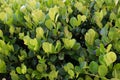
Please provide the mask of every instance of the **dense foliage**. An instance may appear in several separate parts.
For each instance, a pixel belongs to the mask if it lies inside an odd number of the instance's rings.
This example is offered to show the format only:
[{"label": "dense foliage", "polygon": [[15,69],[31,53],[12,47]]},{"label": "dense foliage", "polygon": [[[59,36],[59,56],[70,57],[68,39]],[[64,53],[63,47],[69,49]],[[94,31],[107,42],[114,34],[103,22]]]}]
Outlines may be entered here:
[{"label": "dense foliage", "polygon": [[119,80],[120,78],[120,20],[120,0],[0,0],[0,79],[15,80],[55,80],[53,79],[62,80],[100,80]]}]

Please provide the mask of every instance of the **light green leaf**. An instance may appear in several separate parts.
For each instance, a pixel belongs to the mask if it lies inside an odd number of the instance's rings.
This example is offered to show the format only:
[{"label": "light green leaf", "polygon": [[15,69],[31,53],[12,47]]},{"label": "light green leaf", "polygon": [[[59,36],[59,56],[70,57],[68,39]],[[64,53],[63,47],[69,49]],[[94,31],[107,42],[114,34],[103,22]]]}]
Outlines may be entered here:
[{"label": "light green leaf", "polygon": [[107,47],[106,52],[108,53],[110,50],[112,46],[112,44],[109,44]]},{"label": "light green leaf", "polygon": [[55,51],[59,52],[61,49],[61,43],[58,39],[56,42]]},{"label": "light green leaf", "polygon": [[4,21],[5,20],[7,16],[5,12],[0,12],[0,20]]},{"label": "light green leaf", "polygon": [[53,23],[51,19],[49,19],[45,21],[46,28],[47,27],[50,31],[53,27]]},{"label": "light green leaf", "polygon": [[69,74],[71,79],[74,78],[74,74],[73,70],[68,70],[68,74]]},{"label": "light green leaf", "polygon": [[16,72],[12,70],[10,73],[11,77],[12,80],[19,80],[19,79],[18,75],[15,73]]},{"label": "light green leaf", "polygon": [[85,78],[85,80],[93,80],[90,76],[86,75]]},{"label": "light green leaf", "polygon": [[84,14],[83,16],[82,14],[81,19],[83,22],[86,21],[86,17],[87,18]]},{"label": "light green leaf", "polygon": [[48,66],[44,63],[40,64],[37,64],[36,68],[39,72],[43,73],[42,72],[46,71],[47,67]]},{"label": "light green leaf", "polygon": [[19,67],[16,68],[17,73],[21,74],[22,72],[21,73],[21,68]]},{"label": "light green leaf", "polygon": [[[118,70],[119,69],[114,69],[112,73],[112,75],[115,79],[116,78],[120,79],[120,69]],[[119,67],[120,67],[120,66],[119,65]]]},{"label": "light green leaf", "polygon": [[70,70],[74,69],[74,68],[73,64],[69,62],[70,63],[67,63],[64,67],[64,69],[67,73],[69,69]]},{"label": "light green leaf", "polygon": [[0,40],[0,53],[1,53],[8,56],[10,52],[10,51],[14,51],[13,45],[7,44],[2,40]]},{"label": "light green leaf", "polygon": [[27,68],[25,64],[21,64],[21,73],[24,74],[27,72]]},{"label": "light green leaf", "polygon": [[116,6],[118,4],[119,0],[114,0]]},{"label": "light green leaf", "polygon": [[37,26],[39,22],[40,23],[44,22],[45,18],[45,14],[41,11],[43,10],[36,9],[34,10],[33,10],[31,15],[32,15],[33,20],[36,24]]},{"label": "light green leaf", "polygon": [[104,59],[104,55],[100,55],[99,58],[100,65],[101,64],[106,65],[106,63]]},{"label": "light green leaf", "polygon": [[72,33],[69,31],[67,26],[65,27],[64,28],[64,33],[65,37],[71,39],[72,37]]},{"label": "light green leaf", "polygon": [[14,31],[15,33],[15,28],[12,24],[9,29],[10,34],[13,35]]},{"label": "light green leaf", "polygon": [[52,43],[46,42],[44,42],[42,46],[42,47],[46,54],[47,53],[54,53],[55,52],[54,48],[55,49]]},{"label": "light green leaf", "polygon": [[28,48],[34,51],[37,51],[40,47],[40,45],[36,38],[32,39],[27,35],[28,36],[26,36],[23,38],[24,42],[24,44],[28,46]]},{"label": "light green leaf", "polygon": [[95,40],[96,34],[96,33],[93,29],[89,29],[87,33],[85,35],[85,40],[88,45],[93,45]]},{"label": "light green leaf", "polygon": [[98,68],[98,74],[102,77],[104,77],[108,72],[108,68],[104,65],[100,65]]},{"label": "light green leaf", "polygon": [[6,73],[6,63],[2,60],[0,58],[0,73]]},{"label": "light green leaf", "polygon": [[91,61],[93,62],[90,62],[89,67],[90,72],[93,72],[91,73],[96,74],[98,71],[98,65],[95,61]]},{"label": "light green leaf", "polygon": [[49,79],[52,80],[56,79],[58,75],[58,71],[53,70],[53,72],[52,70],[49,74]]},{"label": "light green leaf", "polygon": [[63,38],[62,40],[63,40],[65,48],[67,49],[71,49],[74,45],[76,42],[76,40],[74,39]]},{"label": "light green leaf", "polygon": [[79,21],[74,17],[73,16],[70,20],[70,25],[71,23],[72,27],[76,27],[80,25],[81,21]]},{"label": "light green leaf", "polygon": [[41,27],[37,27],[36,30],[36,38],[38,38],[39,39],[44,37],[44,31]]},{"label": "light green leaf", "polygon": [[50,19],[54,21],[55,19],[56,14],[59,12],[59,8],[57,6],[53,6],[55,7],[49,9],[49,13],[48,13],[50,17]]},{"label": "light green leaf", "polygon": [[108,66],[114,62],[116,61],[117,57],[117,56],[114,52],[111,52],[107,53],[104,57],[104,59],[107,65]]},{"label": "light green leaf", "polygon": [[0,30],[0,37],[3,38],[3,33],[1,29]]}]

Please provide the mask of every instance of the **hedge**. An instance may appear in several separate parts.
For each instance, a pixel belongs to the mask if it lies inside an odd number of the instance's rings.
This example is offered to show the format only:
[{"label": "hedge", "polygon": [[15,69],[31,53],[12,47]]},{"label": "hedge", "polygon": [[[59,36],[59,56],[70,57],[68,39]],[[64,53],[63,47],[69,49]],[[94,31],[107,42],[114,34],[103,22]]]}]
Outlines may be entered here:
[{"label": "hedge", "polygon": [[120,20],[120,0],[0,0],[0,79],[7,80],[119,80],[120,78]]}]

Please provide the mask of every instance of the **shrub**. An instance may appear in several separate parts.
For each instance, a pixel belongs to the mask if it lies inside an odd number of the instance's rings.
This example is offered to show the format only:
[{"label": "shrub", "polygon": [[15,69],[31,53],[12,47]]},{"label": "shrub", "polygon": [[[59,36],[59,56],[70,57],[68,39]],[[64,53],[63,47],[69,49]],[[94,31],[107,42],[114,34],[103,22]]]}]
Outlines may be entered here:
[{"label": "shrub", "polygon": [[0,0],[0,78],[10,80],[39,80],[43,79],[48,80],[66,80],[70,79],[75,80],[105,80],[109,79],[114,80],[120,80],[120,62],[119,64],[120,56],[120,4],[120,0]]}]

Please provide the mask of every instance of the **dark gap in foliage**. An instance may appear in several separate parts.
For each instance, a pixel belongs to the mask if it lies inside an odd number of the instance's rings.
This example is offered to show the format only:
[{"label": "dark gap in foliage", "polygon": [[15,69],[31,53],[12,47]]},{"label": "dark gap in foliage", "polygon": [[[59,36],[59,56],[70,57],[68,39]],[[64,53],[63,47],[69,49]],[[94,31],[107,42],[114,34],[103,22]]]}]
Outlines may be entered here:
[{"label": "dark gap in foliage", "polygon": [[110,11],[108,11],[106,15],[104,17],[101,22],[102,22],[103,26],[105,26],[108,21],[109,23]]},{"label": "dark gap in foliage", "polygon": [[24,49],[25,49],[25,50],[28,54],[29,50],[28,47],[25,45],[23,40],[17,39],[15,43],[17,44]]},{"label": "dark gap in foliage", "polygon": [[8,73],[0,73],[0,80],[1,80],[5,78],[7,80],[11,80],[10,74]]}]

